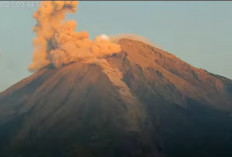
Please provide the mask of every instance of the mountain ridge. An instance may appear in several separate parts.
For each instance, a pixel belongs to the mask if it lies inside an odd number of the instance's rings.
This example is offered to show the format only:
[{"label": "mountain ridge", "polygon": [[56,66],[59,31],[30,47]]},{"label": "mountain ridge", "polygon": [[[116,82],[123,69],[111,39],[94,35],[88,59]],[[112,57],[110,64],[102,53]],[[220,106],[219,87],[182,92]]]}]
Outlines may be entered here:
[{"label": "mountain ridge", "polygon": [[[142,42],[125,39],[120,40],[124,40],[128,42],[122,42],[125,44],[121,44],[122,50],[125,51],[130,61],[146,69],[147,68],[152,68],[157,70],[160,75],[162,73],[163,77],[165,77],[164,74],[168,76],[167,77],[171,83],[176,85],[179,90],[188,93],[190,93],[186,96],[192,95],[194,91],[190,91],[184,88],[187,88],[195,90],[195,85],[200,86],[203,84],[206,85],[203,90],[213,87],[217,91],[222,92],[220,91],[225,91],[225,88],[221,80],[212,76],[212,75],[205,70],[197,68],[196,68],[176,57],[176,56],[169,53],[160,49],[144,44]],[[148,58],[147,56],[143,57],[144,54],[137,56],[133,56],[139,54],[143,52],[144,50],[147,54],[145,55],[150,54]],[[132,50],[128,50],[126,49],[130,48],[130,44],[137,45],[135,46],[134,46]],[[136,50],[136,46],[140,47],[138,49],[136,53]],[[197,99],[201,99],[199,95]],[[230,102],[226,102],[224,103],[230,104]],[[140,50],[142,46],[143,50]],[[227,79],[227,81],[232,81],[228,79]],[[196,94],[199,91],[195,91]],[[135,43],[130,43],[130,42],[134,42]],[[118,55],[122,55],[120,54],[115,54]]]}]

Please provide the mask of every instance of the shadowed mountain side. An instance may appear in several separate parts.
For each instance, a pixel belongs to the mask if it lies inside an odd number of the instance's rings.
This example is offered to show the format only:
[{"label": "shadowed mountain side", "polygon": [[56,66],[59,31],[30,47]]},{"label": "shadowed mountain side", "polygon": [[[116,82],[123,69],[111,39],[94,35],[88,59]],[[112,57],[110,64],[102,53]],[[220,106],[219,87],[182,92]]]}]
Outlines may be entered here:
[{"label": "shadowed mountain side", "polygon": [[[13,156],[17,154],[22,154],[26,156],[36,155],[41,156],[53,156],[55,152],[59,156],[68,156],[73,153],[90,156],[115,156],[119,155],[136,156],[142,153],[155,154],[155,148],[148,142],[142,143],[143,141],[138,139],[149,138],[139,136],[145,118],[144,112],[140,103],[136,101],[132,104],[125,102],[123,98],[118,94],[118,89],[113,86],[107,77],[98,66],[78,63],[76,63],[59,69],[51,69],[53,68],[44,69],[10,88],[1,95],[0,103],[1,117],[0,129],[1,135],[1,143],[3,151],[3,156]],[[136,143],[137,139],[141,143]],[[144,146],[147,150],[142,150]]]},{"label": "shadowed mountain side", "polygon": [[182,156],[197,157],[202,156],[217,157],[219,156],[228,157],[232,155],[232,126],[230,125],[232,121],[231,113],[232,105],[232,94],[231,90],[232,81],[223,77],[211,74],[204,70],[196,68],[182,61],[173,55],[154,47],[145,44],[139,41],[135,41],[126,39],[121,39],[120,43],[123,51],[119,54],[107,58],[111,65],[120,69],[124,74],[124,80],[133,93],[145,106],[149,118],[156,130],[156,137],[160,137],[160,143],[163,147],[169,156],[174,156],[178,157]]}]

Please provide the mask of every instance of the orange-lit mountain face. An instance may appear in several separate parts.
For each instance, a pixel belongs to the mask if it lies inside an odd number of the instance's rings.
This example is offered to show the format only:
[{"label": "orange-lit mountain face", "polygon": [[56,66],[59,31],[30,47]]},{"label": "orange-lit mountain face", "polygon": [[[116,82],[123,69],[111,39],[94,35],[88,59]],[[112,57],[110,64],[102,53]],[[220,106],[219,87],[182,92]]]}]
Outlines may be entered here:
[{"label": "orange-lit mountain face", "polygon": [[[0,94],[0,156],[7,157],[21,156],[26,157],[36,156],[41,157],[154,157],[232,157],[232,81],[223,77],[211,74],[204,70],[196,68],[188,64],[174,56],[164,51],[141,42],[129,39],[121,39],[119,43],[122,49],[120,53],[105,57],[106,64],[84,63],[74,63],[57,69],[51,66],[45,68],[16,84]],[[102,68],[102,65],[112,68]]]}]

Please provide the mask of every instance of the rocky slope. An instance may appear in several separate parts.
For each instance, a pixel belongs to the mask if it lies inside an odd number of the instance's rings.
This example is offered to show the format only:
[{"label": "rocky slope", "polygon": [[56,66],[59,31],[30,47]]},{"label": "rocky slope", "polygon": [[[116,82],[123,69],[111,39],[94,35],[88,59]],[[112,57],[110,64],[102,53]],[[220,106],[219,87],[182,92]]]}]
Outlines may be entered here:
[{"label": "rocky slope", "polygon": [[120,89],[112,83],[112,79],[108,77],[98,65],[92,64],[74,63],[59,69],[48,67],[21,81],[0,94],[0,156],[9,157],[21,156],[62,157],[72,156],[79,157],[157,157],[161,156],[176,157],[226,157],[232,156],[232,85],[232,81],[223,77],[212,74],[202,69],[195,68],[167,52],[138,41],[123,38],[119,42],[122,48],[121,52],[105,58],[112,67],[119,70],[123,75],[122,79],[134,100],[130,100],[120,93]]}]

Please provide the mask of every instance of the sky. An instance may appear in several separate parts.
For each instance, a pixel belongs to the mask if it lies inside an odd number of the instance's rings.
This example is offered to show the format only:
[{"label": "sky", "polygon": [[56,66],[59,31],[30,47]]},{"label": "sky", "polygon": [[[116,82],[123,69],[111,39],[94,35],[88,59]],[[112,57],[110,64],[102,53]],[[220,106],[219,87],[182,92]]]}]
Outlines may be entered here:
[{"label": "sky", "polygon": [[[164,49],[196,67],[205,69],[212,73],[221,75],[232,79],[232,17],[232,2],[200,2],[180,1],[176,2],[154,1],[147,2],[141,1],[134,2],[118,1],[111,2],[89,1],[80,1],[77,13],[67,16],[67,19],[75,19],[78,23],[77,31],[86,30],[89,32],[92,38],[100,34],[114,35],[126,33],[127,34],[137,34],[143,36]],[[0,92],[33,73],[28,71],[28,67],[32,60],[33,47],[32,42],[35,34],[32,30],[36,22],[33,18],[33,14],[37,8],[38,4],[34,6],[28,5],[21,7],[14,6],[3,8],[0,1]]]}]

